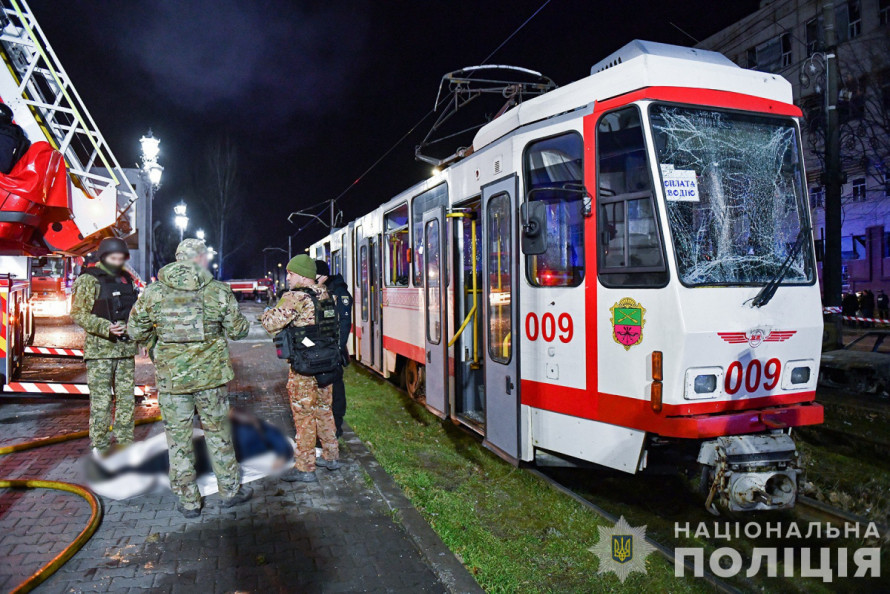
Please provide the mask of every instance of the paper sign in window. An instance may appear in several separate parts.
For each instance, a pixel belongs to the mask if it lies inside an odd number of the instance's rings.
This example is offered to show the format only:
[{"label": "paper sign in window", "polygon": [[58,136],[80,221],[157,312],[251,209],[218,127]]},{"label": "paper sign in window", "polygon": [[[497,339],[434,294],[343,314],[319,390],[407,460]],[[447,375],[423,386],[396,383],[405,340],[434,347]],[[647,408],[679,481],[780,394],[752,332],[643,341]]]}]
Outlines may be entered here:
[{"label": "paper sign in window", "polygon": [[699,197],[696,174],[695,170],[688,170],[676,169],[671,165],[663,164],[661,166],[665,199],[671,201],[678,201],[699,202]]}]

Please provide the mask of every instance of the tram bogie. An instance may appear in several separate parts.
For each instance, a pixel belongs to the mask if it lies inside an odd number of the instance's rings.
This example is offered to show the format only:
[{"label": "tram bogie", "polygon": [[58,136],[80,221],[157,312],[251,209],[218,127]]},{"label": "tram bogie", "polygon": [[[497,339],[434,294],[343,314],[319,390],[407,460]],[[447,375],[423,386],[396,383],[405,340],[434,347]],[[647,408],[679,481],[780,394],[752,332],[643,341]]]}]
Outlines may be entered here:
[{"label": "tram bogie", "polygon": [[797,119],[790,84],[779,76],[744,70],[717,53],[635,41],[593,68],[593,75],[516,106],[480,129],[468,155],[313,245],[310,252],[344,273],[356,299],[352,352],[359,362],[385,376],[398,373],[430,410],[482,434],[485,445],[513,463],[585,461],[633,474],[645,470],[651,451],[698,449],[710,498],[733,509],[775,509],[793,506],[798,470],[791,428],[822,422],[822,407],[814,402],[823,325]]}]

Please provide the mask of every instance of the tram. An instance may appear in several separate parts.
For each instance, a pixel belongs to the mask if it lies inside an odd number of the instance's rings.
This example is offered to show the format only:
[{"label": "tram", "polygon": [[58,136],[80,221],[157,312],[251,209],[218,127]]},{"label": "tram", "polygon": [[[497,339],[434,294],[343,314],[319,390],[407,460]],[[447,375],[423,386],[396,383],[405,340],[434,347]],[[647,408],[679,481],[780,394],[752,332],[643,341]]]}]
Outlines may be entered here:
[{"label": "tram", "polygon": [[780,509],[794,506],[801,469],[791,429],[823,422],[823,408],[814,402],[822,333],[822,317],[799,128],[800,109],[793,105],[791,85],[779,75],[742,69],[719,53],[636,40],[592,67],[591,75],[515,106],[480,128],[467,155],[310,246],[310,255],[326,261],[349,282],[356,302],[350,347],[357,361],[387,378],[394,374],[435,413],[480,433],[486,446],[513,463],[562,464],[592,463],[633,474],[665,461],[692,463],[701,469],[706,503],[740,511]]}]

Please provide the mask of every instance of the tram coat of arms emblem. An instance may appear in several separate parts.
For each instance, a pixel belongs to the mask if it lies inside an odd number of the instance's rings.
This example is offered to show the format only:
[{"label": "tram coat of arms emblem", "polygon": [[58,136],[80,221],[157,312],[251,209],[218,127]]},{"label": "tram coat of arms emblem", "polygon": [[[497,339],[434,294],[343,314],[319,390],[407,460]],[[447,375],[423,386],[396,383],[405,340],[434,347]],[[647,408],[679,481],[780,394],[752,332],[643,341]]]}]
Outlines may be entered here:
[{"label": "tram coat of arms emblem", "polygon": [[632,298],[624,297],[609,309],[612,315],[611,320],[613,328],[613,339],[627,350],[642,342],[646,309]]}]

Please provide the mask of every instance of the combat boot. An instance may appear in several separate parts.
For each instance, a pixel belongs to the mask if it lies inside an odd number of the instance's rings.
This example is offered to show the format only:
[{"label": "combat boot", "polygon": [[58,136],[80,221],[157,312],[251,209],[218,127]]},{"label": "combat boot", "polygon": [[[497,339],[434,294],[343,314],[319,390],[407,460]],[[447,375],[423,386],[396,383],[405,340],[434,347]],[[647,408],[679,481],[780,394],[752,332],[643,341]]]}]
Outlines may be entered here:
[{"label": "combat boot", "polygon": [[317,478],[314,472],[300,471],[293,467],[291,470],[281,476],[281,479],[287,482],[317,482]]},{"label": "combat boot", "polygon": [[316,458],[316,465],[318,466],[327,468],[330,472],[338,469],[342,466],[341,465],[338,460],[332,460],[328,461],[323,458]]},{"label": "combat boot", "polygon": [[245,502],[251,499],[253,494],[253,489],[250,487],[242,485],[236,494],[229,498],[223,498],[222,503],[222,507],[228,508]]},{"label": "combat boot", "polygon": [[177,503],[176,508],[184,517],[188,519],[192,519],[196,518],[200,516],[202,511],[201,507],[193,508],[185,508],[181,503]]}]

